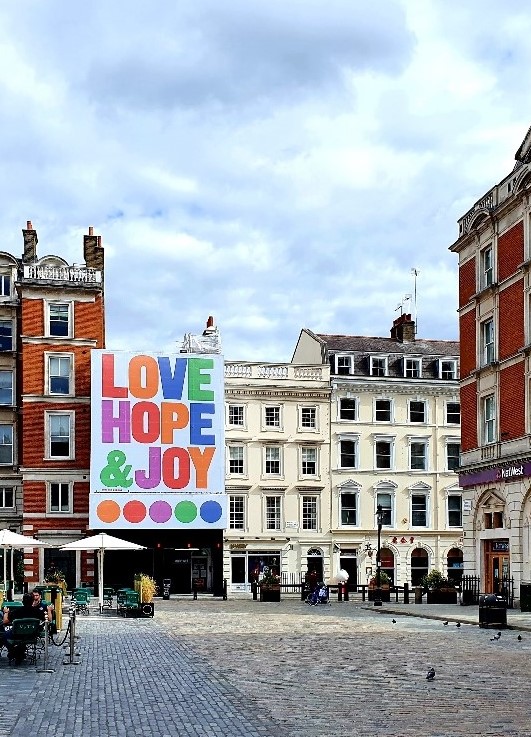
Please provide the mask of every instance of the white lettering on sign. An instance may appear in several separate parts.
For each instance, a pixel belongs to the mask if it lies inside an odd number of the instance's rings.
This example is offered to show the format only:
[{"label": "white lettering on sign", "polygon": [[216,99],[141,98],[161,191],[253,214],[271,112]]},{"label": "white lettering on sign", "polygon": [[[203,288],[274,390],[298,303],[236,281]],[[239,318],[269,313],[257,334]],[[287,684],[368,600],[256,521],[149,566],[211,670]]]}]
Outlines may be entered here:
[{"label": "white lettering on sign", "polygon": [[520,465],[515,465],[504,468],[499,469],[498,474],[498,478],[503,479],[515,477],[524,475],[524,468],[523,464],[518,464]]}]

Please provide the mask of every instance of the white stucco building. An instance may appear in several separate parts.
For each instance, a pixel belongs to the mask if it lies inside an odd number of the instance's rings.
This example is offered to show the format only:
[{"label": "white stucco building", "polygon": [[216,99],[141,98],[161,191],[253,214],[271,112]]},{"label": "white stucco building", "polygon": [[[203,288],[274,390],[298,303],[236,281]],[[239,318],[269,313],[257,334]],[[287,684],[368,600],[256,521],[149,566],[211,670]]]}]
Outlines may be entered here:
[{"label": "white stucco building", "polygon": [[281,574],[284,581],[298,582],[310,565],[328,578],[331,573],[329,439],[330,417],[330,369],[319,360],[316,365],[301,365],[240,362],[225,362],[226,432],[226,490],[229,497],[229,525],[224,538],[224,574],[230,591],[249,591],[251,581],[268,569]]},{"label": "white stucco building", "polygon": [[302,330],[292,360],[293,364],[321,364],[331,370],[330,484],[326,492],[329,498],[330,533],[328,538],[332,549],[331,572],[344,568],[349,571],[351,583],[366,584],[376,569],[377,532],[376,509],[379,503],[383,510],[381,566],[397,584],[417,584],[425,573],[435,568],[457,581],[462,573],[462,494],[456,473],[460,455],[460,410],[458,380],[459,343],[451,341],[419,340],[415,334],[415,324],[410,315],[403,315],[394,322],[389,338],[333,335],[317,335],[306,329]]}]

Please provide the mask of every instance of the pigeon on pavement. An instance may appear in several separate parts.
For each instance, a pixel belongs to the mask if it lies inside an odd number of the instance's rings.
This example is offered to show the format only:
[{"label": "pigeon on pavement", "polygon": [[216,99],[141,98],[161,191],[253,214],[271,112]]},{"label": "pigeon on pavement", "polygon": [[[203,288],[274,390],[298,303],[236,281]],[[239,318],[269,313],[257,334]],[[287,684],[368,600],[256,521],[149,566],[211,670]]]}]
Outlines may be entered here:
[{"label": "pigeon on pavement", "polygon": [[392,622],[394,625],[396,622],[396,621],[393,617]]},{"label": "pigeon on pavement", "polygon": [[519,634],[517,638],[519,640],[517,641],[522,641],[522,636]]},{"label": "pigeon on pavement", "polygon": [[429,669],[426,676],[426,680],[431,681],[433,681],[435,677],[435,671],[433,667]]},{"label": "pigeon on pavement", "polygon": [[457,622],[456,625],[457,628],[460,628],[461,627],[461,623],[459,622]]},{"label": "pigeon on pavement", "polygon": [[443,626],[447,626],[449,625],[449,621],[445,621],[443,624],[445,625]]},{"label": "pigeon on pavement", "polygon": [[491,638],[490,637],[491,641],[495,641],[499,640],[501,636],[501,632],[499,632]]}]

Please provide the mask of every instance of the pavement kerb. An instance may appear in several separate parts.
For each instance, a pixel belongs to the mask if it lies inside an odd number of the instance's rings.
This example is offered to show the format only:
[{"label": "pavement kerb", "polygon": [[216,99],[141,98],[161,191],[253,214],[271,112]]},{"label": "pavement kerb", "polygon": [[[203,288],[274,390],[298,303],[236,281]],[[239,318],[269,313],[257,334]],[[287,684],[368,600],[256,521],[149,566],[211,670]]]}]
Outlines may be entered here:
[{"label": "pavement kerb", "polygon": [[[397,616],[407,616],[442,621],[449,621],[453,623],[458,623],[479,626],[479,622],[474,618],[464,616],[446,615],[431,614],[424,611],[420,612],[416,612],[409,609],[405,610],[396,608],[377,607],[371,606],[361,606],[360,608],[379,614],[383,614]],[[527,632],[531,632],[531,624],[509,623],[509,621],[504,629],[515,630],[519,630]],[[493,625],[493,629],[499,625]]]}]

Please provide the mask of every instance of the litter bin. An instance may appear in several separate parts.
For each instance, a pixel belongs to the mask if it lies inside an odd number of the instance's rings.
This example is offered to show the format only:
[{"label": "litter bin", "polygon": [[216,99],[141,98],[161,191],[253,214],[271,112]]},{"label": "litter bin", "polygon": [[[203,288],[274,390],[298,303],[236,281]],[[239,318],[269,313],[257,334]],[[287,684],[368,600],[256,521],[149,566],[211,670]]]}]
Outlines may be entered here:
[{"label": "litter bin", "polygon": [[507,626],[507,604],[504,597],[498,596],[494,594],[488,594],[479,596],[479,628],[485,628],[492,627],[503,628]]},{"label": "litter bin", "polygon": [[421,586],[418,586],[414,588],[415,604],[422,604],[423,596],[423,590]]},{"label": "litter bin", "polygon": [[520,608],[522,612],[531,612],[531,583],[520,583]]},{"label": "litter bin", "polygon": [[163,597],[161,597],[165,600],[169,600],[170,599],[171,579],[163,579]]}]

